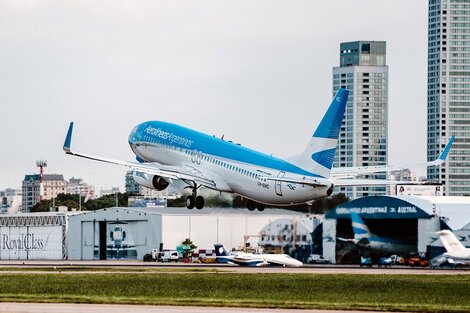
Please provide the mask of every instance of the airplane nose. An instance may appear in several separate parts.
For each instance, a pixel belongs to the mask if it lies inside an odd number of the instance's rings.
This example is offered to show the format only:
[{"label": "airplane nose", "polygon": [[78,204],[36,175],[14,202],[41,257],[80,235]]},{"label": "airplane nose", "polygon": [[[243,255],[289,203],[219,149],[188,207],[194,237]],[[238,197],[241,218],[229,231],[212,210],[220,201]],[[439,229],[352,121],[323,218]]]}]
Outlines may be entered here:
[{"label": "airplane nose", "polygon": [[132,130],[129,135],[129,139],[128,137],[129,144],[132,144],[138,141],[138,130],[140,125],[136,125]]}]

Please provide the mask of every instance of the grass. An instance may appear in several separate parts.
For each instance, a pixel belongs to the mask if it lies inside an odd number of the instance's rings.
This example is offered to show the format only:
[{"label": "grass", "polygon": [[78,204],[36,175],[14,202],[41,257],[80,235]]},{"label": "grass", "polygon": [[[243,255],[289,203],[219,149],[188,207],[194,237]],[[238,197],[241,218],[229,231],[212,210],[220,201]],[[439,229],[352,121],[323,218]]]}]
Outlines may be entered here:
[{"label": "grass", "polygon": [[71,266],[62,266],[40,267],[31,266],[29,267],[4,267],[0,268],[0,274],[3,272],[104,272],[135,273],[177,273],[200,272],[222,272],[223,270],[216,269],[210,268],[186,268],[182,267],[174,268],[163,268],[159,267],[151,268],[125,267],[93,267]]},{"label": "grass", "polygon": [[182,305],[287,308],[378,310],[425,312],[470,312],[470,277],[466,275],[361,275],[273,274],[201,273],[183,273],[176,275],[153,273],[140,274],[94,273],[64,274],[0,273],[0,301],[96,303]]}]

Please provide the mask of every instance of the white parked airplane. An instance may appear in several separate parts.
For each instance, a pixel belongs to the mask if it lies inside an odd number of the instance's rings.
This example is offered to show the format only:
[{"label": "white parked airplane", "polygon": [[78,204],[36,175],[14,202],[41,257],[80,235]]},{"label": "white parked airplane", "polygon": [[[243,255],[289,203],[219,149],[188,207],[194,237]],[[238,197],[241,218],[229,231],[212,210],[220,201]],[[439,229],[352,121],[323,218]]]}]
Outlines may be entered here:
[{"label": "white parked airplane", "polygon": [[216,253],[216,258],[217,262],[222,263],[231,263],[236,264],[242,266],[280,266],[299,267],[303,265],[303,263],[285,254],[257,254],[241,252],[237,252],[229,253],[222,244],[214,244],[215,249]]},{"label": "white parked airplane", "polygon": [[[247,199],[248,210],[264,210],[265,205],[287,205],[309,203],[332,194],[334,186],[361,186],[391,184],[397,184],[402,182],[383,180],[361,180],[351,179],[359,174],[385,172],[408,167],[382,166],[332,169],[339,134],[349,91],[341,88],[335,96],[327,111],[303,152],[295,157],[285,160],[174,124],[158,121],[150,121],[137,125],[131,132],[128,140],[138,162],[128,162],[89,155],[72,151],[71,145],[73,122],[70,123],[63,149],[68,154],[109,163],[126,166],[133,170],[135,180],[143,186],[163,191],[174,180],[182,180],[193,193],[185,199],[187,207],[202,209],[204,205],[204,198],[196,193],[201,186],[223,192],[235,193]],[[451,140],[439,158],[423,165],[439,165],[443,163],[449,151],[453,138]]]},{"label": "white parked airplane", "polygon": [[461,266],[470,266],[470,248],[466,248],[458,239],[455,234],[448,230],[444,230],[437,232],[447,252],[431,260],[431,266],[439,266],[446,262],[456,267]]}]

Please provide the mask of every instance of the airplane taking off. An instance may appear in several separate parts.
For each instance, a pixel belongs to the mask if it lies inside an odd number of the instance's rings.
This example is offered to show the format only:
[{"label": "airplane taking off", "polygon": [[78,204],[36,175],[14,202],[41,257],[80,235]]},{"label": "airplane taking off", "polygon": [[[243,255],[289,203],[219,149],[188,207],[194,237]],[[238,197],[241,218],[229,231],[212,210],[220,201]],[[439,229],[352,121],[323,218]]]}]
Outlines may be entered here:
[{"label": "airplane taking off", "polygon": [[337,238],[341,241],[352,243],[361,248],[384,253],[395,254],[407,254],[416,251],[416,244],[406,240],[399,240],[394,238],[380,237],[372,234],[364,221],[356,212],[350,210],[350,213],[354,235],[354,239]]},{"label": "airplane taking off", "polygon": [[470,248],[466,248],[458,239],[455,234],[448,230],[444,230],[437,232],[447,252],[431,260],[431,266],[439,266],[446,262],[452,265],[457,267],[462,266],[470,266]]},{"label": "airplane taking off", "polygon": [[[201,186],[218,191],[237,194],[247,199],[248,210],[264,210],[265,205],[288,205],[309,203],[332,194],[334,186],[363,186],[406,183],[386,180],[357,180],[352,178],[360,174],[392,171],[410,167],[382,166],[345,168],[332,169],[339,134],[349,91],[341,88],[333,99],[327,111],[303,152],[295,157],[285,160],[174,124],[160,121],[148,121],[134,127],[129,136],[128,141],[131,148],[136,155],[137,162],[129,162],[99,157],[72,151],[71,146],[73,122],[70,123],[63,149],[68,154],[103,162],[125,166],[132,169],[135,181],[141,185],[152,189],[163,190],[174,180],[182,180],[193,193],[186,198],[186,208],[203,209],[205,199],[197,194]],[[420,165],[437,166],[444,162],[453,140],[453,136],[437,160]]]},{"label": "airplane taking off", "polygon": [[257,254],[241,252],[229,253],[222,244],[214,244],[215,249],[216,253],[216,258],[217,262],[222,263],[231,263],[236,264],[242,266],[280,266],[299,267],[303,265],[303,263],[285,254]]}]

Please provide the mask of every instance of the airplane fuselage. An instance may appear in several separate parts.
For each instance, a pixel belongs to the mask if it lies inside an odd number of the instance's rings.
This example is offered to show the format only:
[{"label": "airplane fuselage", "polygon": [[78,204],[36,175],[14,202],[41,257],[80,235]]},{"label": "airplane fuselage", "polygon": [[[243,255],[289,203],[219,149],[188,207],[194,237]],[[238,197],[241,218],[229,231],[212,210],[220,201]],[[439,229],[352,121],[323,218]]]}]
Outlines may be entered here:
[{"label": "airplane fuselage", "polygon": [[388,253],[410,253],[416,251],[416,245],[411,244],[390,238],[378,237],[375,236],[368,238],[369,243],[358,243],[357,245],[363,248],[368,249],[379,252]]},{"label": "airplane fuselage", "polygon": [[[176,166],[188,166],[211,178],[215,186],[205,186],[220,191],[234,193],[255,201],[272,205],[283,205],[303,203],[327,196],[332,185],[329,180],[309,172],[281,159],[249,149],[240,145],[198,132],[184,127],[169,123],[156,121],[151,121],[137,125],[132,131],[129,137],[129,145],[138,158],[146,162],[156,162],[163,165]],[[269,177],[283,177],[287,173],[289,177],[304,178],[313,178],[324,183],[328,186],[313,186],[296,183],[288,183],[270,180]]]}]

